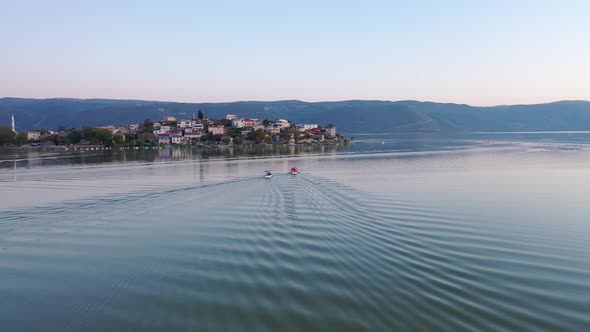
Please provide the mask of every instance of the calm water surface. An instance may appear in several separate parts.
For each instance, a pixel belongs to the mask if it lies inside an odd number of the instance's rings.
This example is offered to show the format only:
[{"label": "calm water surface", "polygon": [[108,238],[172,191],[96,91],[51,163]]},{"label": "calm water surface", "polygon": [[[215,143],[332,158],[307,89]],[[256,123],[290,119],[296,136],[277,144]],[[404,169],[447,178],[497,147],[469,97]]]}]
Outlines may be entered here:
[{"label": "calm water surface", "polygon": [[[211,153],[182,150],[170,150],[72,154],[42,152],[4,153],[0,159],[0,320],[3,331],[526,331],[587,331],[590,321],[590,133],[531,134],[525,133],[478,134],[456,137],[413,135],[359,135],[354,146],[281,149],[251,153],[227,150]],[[303,171],[295,177],[285,173],[293,164]],[[274,169],[275,178],[262,179],[263,169]]]}]

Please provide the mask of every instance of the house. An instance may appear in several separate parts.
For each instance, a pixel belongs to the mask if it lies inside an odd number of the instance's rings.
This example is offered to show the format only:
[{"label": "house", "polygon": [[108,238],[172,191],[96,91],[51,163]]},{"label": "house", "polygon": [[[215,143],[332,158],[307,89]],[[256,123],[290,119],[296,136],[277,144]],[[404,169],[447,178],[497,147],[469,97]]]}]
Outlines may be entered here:
[{"label": "house", "polygon": [[174,144],[183,144],[184,142],[183,136],[175,134],[170,136],[171,138],[171,143]]},{"label": "house", "polygon": [[260,122],[256,119],[251,119],[245,118],[247,119],[241,119],[244,125],[244,127],[253,127],[258,125],[259,123]]},{"label": "house", "polygon": [[174,144],[184,144],[184,139],[182,135],[170,133],[164,133],[158,135],[158,143],[167,145]]},{"label": "house", "polygon": [[176,122],[176,118],[175,117],[167,116],[169,117],[165,117],[162,119],[162,123],[171,123]]},{"label": "house", "polygon": [[304,132],[305,131],[318,128],[318,125],[316,124],[301,124],[299,125],[298,126],[298,127],[303,128]]},{"label": "house", "polygon": [[265,128],[265,132],[266,132],[272,135],[280,134],[281,129],[279,127],[273,126],[268,126],[266,127]]},{"label": "house", "polygon": [[161,129],[155,130],[152,132],[157,135],[159,134],[162,134],[171,132],[172,128],[171,126],[167,125],[161,125],[160,128]]},{"label": "house", "polygon": [[227,120],[233,120],[231,121],[238,119],[237,115],[233,114],[227,114],[226,117]]},{"label": "house", "polygon": [[167,145],[171,144],[171,135],[169,134],[159,134],[158,136],[157,134],[158,140],[158,144],[163,144]]},{"label": "house", "polygon": [[41,136],[41,133],[38,131],[28,131],[27,134],[27,140],[37,141],[40,140]]},{"label": "house", "polygon": [[239,119],[237,118],[232,120],[232,126],[236,128],[244,128],[245,126],[243,119]]},{"label": "house", "polygon": [[125,126],[118,126],[113,130],[113,134],[120,133],[124,135],[127,134],[129,134],[129,129]]},{"label": "house", "polygon": [[336,135],[336,127],[332,125],[328,125],[325,129],[326,132],[328,136],[333,137],[337,136]]},{"label": "house", "polygon": [[180,119],[178,122],[177,126],[180,128],[186,128],[191,126],[191,120],[187,119]]},{"label": "house", "polygon": [[317,128],[313,128],[308,130],[306,130],[310,133],[314,135],[319,135],[321,133],[321,129],[316,127]]},{"label": "house", "polygon": [[290,122],[284,119],[279,119],[275,121],[275,126],[276,126],[282,129],[285,129],[290,127]]},{"label": "house", "polygon": [[223,126],[209,126],[208,128],[208,132],[213,134],[214,135],[224,135],[226,132],[226,128]]}]

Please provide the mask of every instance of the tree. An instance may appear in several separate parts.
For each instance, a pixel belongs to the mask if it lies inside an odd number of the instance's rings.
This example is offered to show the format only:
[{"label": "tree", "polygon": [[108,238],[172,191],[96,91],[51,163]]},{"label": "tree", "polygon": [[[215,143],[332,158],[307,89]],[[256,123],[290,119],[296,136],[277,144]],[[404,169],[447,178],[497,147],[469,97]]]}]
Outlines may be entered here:
[{"label": "tree", "polygon": [[83,139],[91,142],[96,140],[96,129],[92,127],[84,127],[82,131],[82,135]]},{"label": "tree", "polygon": [[198,119],[202,120],[204,119],[204,115],[202,111],[200,109],[198,112]]},{"label": "tree", "polygon": [[111,131],[106,129],[97,128],[96,131],[96,138],[98,142],[103,144],[109,147],[112,143],[113,135]]},{"label": "tree", "polygon": [[254,139],[257,143],[261,143],[263,142],[265,137],[266,137],[266,133],[261,129],[259,129],[254,132]]},{"label": "tree", "polygon": [[69,144],[69,141],[67,136],[64,136],[60,135],[58,136],[57,137],[57,144],[60,145],[65,145]]},{"label": "tree", "polygon": [[229,145],[232,140],[230,137],[224,137],[223,140],[224,145]]},{"label": "tree", "polygon": [[123,145],[125,142],[125,137],[124,135],[120,133],[116,133],[113,137],[114,143],[117,145]]},{"label": "tree", "polygon": [[79,144],[82,139],[82,131],[75,129],[70,130],[70,131],[68,135],[68,139],[70,143],[75,144]]},{"label": "tree", "polygon": [[220,122],[224,127],[228,128],[232,126],[232,121],[227,119],[222,119],[224,120],[220,120]]},{"label": "tree", "polygon": [[210,133],[206,132],[206,133],[202,135],[200,139],[202,140],[200,141],[206,142],[211,141],[213,139],[213,135]]},{"label": "tree", "polygon": [[13,143],[15,138],[15,134],[10,127],[6,126],[0,126],[0,145],[12,144]]},{"label": "tree", "polygon": [[271,124],[273,122],[269,121],[271,120],[265,119],[262,121],[262,125],[267,126]]},{"label": "tree", "polygon": [[241,134],[242,128],[233,128],[233,127],[228,129],[227,134],[232,137],[236,137],[241,136]]},{"label": "tree", "polygon": [[22,132],[17,135],[16,136],[15,140],[15,144],[20,146],[26,144],[28,140],[28,136],[26,132]]},{"label": "tree", "polygon": [[285,142],[289,140],[293,134],[294,137],[295,135],[295,131],[293,128],[289,128],[280,132],[280,140]]},{"label": "tree", "polygon": [[150,119],[145,119],[144,122],[144,132],[153,133],[154,127],[154,122]]},{"label": "tree", "polygon": [[244,142],[243,138],[239,137],[234,137],[233,140],[234,144],[238,145],[242,145]]},{"label": "tree", "polygon": [[41,142],[46,144],[51,143],[52,143],[55,145],[57,145],[58,141],[58,135],[52,134],[54,135],[45,135],[41,136]]}]

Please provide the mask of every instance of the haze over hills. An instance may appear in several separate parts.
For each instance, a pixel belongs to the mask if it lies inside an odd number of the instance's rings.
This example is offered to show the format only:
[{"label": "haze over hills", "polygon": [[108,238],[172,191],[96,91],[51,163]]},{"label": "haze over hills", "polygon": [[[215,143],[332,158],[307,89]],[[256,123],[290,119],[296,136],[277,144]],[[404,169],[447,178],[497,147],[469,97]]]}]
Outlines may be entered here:
[{"label": "haze over hills", "polygon": [[44,128],[55,129],[60,126],[73,127],[93,126],[142,122],[146,118],[157,120],[163,116],[192,117],[193,112],[203,111],[207,117],[222,118],[229,113],[245,117],[264,119],[286,118],[298,123],[316,123],[324,125],[330,122],[337,126],[338,130],[345,133],[379,133],[401,131],[529,131],[590,130],[590,101],[560,101],[551,103],[528,105],[511,105],[487,107],[478,107],[461,104],[409,101],[389,101],[357,100],[330,102],[306,102],[294,100],[266,102],[258,101],[246,101],[223,103],[188,103],[133,100],[91,99],[67,99],[63,98],[47,99],[0,98],[0,124],[9,125],[11,112],[15,114],[17,130],[23,130]]}]

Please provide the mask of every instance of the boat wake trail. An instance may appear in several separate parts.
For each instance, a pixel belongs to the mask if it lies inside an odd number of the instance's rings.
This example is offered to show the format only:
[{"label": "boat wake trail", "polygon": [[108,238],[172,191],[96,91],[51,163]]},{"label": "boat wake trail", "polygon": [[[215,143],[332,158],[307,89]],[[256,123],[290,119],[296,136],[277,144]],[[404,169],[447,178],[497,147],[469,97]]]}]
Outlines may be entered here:
[{"label": "boat wake trail", "polygon": [[[550,267],[547,263],[548,256],[539,257],[540,246],[521,247],[516,239],[499,236],[494,229],[476,226],[470,217],[452,214],[385,195],[370,194],[353,189],[335,180],[301,174],[296,176],[276,174],[272,179],[255,178],[221,184],[87,202],[80,202],[6,213],[0,228],[0,320],[8,330],[172,330],[290,331],[313,330],[359,331],[472,330],[577,330],[589,322],[579,309],[588,305],[588,288],[584,281],[590,277],[590,268],[556,254]],[[556,285],[573,291],[567,294],[550,291]],[[531,299],[527,307],[515,306],[521,298]],[[570,279],[555,278],[565,271]]]}]

